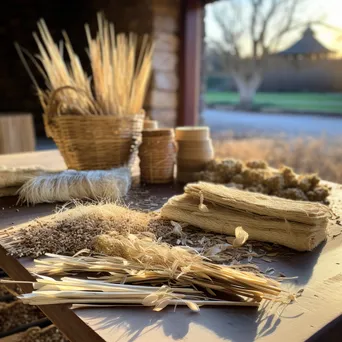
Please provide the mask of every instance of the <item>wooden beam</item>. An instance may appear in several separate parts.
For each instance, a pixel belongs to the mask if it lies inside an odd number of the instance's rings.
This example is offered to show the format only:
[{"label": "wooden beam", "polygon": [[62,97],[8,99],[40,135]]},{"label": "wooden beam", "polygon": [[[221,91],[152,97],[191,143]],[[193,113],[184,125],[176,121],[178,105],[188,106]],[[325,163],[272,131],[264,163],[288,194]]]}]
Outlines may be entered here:
[{"label": "wooden beam", "polygon": [[[104,340],[72,311],[68,305],[44,305],[38,307],[57,327],[71,342],[104,342]],[[19,263],[14,257],[10,256],[2,246],[0,246],[0,266],[12,280],[23,281],[34,281],[35,279],[24,266]],[[24,293],[28,293],[32,291],[32,284],[19,284]]]},{"label": "wooden beam", "polygon": [[183,0],[181,3],[181,32],[180,36],[181,40],[181,44],[179,60],[179,80],[180,84],[179,95],[179,104],[177,122],[178,126],[191,125],[196,125],[198,122],[200,103],[201,81],[201,64],[202,56],[203,34],[203,2],[200,0]]}]

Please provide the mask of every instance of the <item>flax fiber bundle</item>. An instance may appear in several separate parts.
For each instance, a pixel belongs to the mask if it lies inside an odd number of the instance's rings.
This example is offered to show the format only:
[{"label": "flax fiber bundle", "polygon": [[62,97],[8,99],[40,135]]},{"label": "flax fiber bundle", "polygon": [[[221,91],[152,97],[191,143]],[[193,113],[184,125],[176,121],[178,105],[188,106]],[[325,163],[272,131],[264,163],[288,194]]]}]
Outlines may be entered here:
[{"label": "flax fiber bundle", "polygon": [[19,191],[19,199],[29,204],[58,202],[69,201],[73,199],[91,199],[111,201],[117,200],[126,195],[131,183],[131,177],[129,168],[119,168],[106,171],[99,170],[93,171],[82,171],[68,170],[60,173],[43,175],[32,178],[23,185]]},{"label": "flax fiber bundle", "polygon": [[34,220],[21,227],[10,228],[0,232],[0,243],[9,253],[18,257],[28,256],[35,257],[48,253],[69,254],[74,254],[83,249],[92,247],[93,238],[98,235],[114,231],[121,233],[126,232],[137,232],[148,231],[154,223],[154,217],[148,214],[128,209],[114,204],[109,203],[97,205],[93,204],[83,205],[77,205],[75,208],[59,212],[53,215],[39,219]]},{"label": "flax fiber bundle", "polygon": [[185,194],[173,197],[162,208],[162,216],[166,218],[185,222],[206,230],[233,235],[237,226],[242,226],[251,239],[276,243],[301,251],[310,251],[325,239],[327,234],[327,226],[330,215],[330,209],[322,204],[290,200],[248,192],[208,183],[201,182],[186,185]]}]

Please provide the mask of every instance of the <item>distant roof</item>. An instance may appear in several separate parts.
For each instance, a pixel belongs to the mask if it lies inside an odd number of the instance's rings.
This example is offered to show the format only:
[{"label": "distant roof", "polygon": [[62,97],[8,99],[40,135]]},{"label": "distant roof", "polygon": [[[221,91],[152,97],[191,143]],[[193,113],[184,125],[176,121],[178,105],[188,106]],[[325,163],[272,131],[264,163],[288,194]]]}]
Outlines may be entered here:
[{"label": "distant roof", "polygon": [[304,32],[301,39],[288,48],[276,54],[279,55],[303,55],[331,53],[335,51],[329,49],[324,46],[315,38],[315,34],[310,25]]}]

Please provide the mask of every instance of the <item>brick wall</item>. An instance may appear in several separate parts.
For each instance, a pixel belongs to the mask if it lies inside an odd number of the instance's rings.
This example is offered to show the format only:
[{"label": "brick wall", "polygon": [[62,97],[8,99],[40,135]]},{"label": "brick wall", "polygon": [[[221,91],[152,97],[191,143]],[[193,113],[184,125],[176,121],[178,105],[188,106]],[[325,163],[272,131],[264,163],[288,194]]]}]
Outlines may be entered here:
[{"label": "brick wall", "polygon": [[44,135],[41,117],[41,109],[31,82],[20,61],[12,43],[16,40],[31,53],[37,53],[37,49],[31,33],[36,29],[36,23],[39,18],[45,19],[53,36],[56,40],[61,39],[61,30],[65,29],[68,33],[76,51],[86,66],[88,60],[85,52],[86,42],[84,31],[84,23],[89,22],[94,29],[96,25],[96,11],[103,10],[109,20],[115,23],[116,31],[121,32],[133,31],[142,34],[147,33],[153,35],[156,45],[153,63],[154,70],[148,95],[146,99],[145,107],[147,114],[160,122],[162,126],[171,126],[175,123],[178,100],[178,77],[177,72],[179,41],[179,0],[72,0],[47,1],[43,0],[11,0],[6,6],[6,11],[0,12],[0,37],[2,44],[0,51],[0,112],[22,111],[29,112],[34,114],[38,134]]}]

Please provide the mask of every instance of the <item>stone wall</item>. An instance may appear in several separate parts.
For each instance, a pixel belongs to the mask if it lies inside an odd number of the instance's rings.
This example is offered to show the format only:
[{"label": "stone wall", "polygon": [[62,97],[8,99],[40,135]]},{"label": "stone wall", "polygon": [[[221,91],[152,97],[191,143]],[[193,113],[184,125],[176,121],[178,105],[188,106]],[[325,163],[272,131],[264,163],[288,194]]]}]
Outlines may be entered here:
[{"label": "stone wall", "polygon": [[[10,112],[14,111],[29,112],[34,114],[37,131],[39,135],[44,135],[41,114],[42,110],[36,97],[34,88],[16,53],[13,43],[15,40],[33,54],[37,53],[37,49],[31,33],[36,29],[36,23],[39,18],[45,18],[53,37],[57,40],[61,39],[61,30],[65,29],[68,33],[76,51],[86,66],[88,58],[85,51],[86,43],[84,31],[84,22],[90,22],[92,29],[96,28],[96,11],[103,10],[109,20],[115,23],[116,31],[121,32],[135,31],[139,34],[149,33],[154,37],[156,46],[153,62],[154,71],[152,76],[150,88],[146,99],[145,108],[148,116],[160,121],[162,126],[171,126],[175,124],[178,101],[178,79],[179,19],[179,0],[72,0],[47,1],[43,0],[11,0],[6,6],[6,11],[0,12],[0,37],[2,44],[0,51],[0,112]],[[39,74],[35,74],[39,79]]]}]

